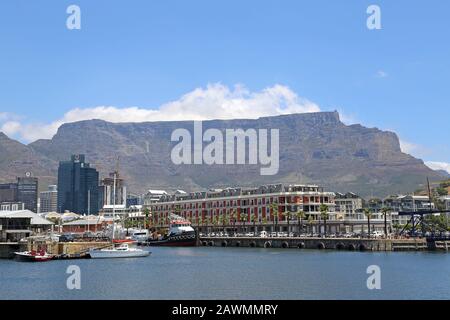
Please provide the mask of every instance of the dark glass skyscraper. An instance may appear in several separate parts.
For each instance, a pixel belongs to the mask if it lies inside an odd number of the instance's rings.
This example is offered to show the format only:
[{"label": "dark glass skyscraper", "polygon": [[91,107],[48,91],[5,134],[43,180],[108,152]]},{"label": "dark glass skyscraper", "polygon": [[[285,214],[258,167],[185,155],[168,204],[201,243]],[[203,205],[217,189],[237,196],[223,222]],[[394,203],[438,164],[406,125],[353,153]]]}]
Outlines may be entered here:
[{"label": "dark glass skyscraper", "polygon": [[0,184],[0,203],[3,202],[16,202],[17,200],[17,183],[6,183],[4,184]]},{"label": "dark glass skyscraper", "polygon": [[32,211],[36,213],[38,212],[38,178],[32,177],[26,176],[28,177],[19,177],[17,185],[17,200],[25,204],[25,209]]},{"label": "dark glass skyscraper", "polygon": [[70,161],[61,161],[59,165],[58,174],[58,212],[70,211],[80,214],[98,214],[99,210],[99,172],[94,168],[90,167],[90,164],[85,162],[85,155],[73,155]]}]

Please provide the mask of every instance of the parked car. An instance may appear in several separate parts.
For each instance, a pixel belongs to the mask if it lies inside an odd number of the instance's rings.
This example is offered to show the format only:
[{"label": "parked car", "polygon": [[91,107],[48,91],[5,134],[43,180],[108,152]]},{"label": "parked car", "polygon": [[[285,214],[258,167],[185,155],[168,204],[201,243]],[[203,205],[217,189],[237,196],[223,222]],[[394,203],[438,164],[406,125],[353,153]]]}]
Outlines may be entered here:
[{"label": "parked car", "polygon": [[373,231],[372,234],[373,237],[378,238],[384,236],[384,233],[380,231]]},{"label": "parked car", "polygon": [[269,236],[268,232],[266,231],[261,231],[259,234],[259,236],[264,238]]},{"label": "parked car", "polygon": [[75,239],[75,237],[71,234],[64,234],[59,237],[59,242],[73,242]]}]

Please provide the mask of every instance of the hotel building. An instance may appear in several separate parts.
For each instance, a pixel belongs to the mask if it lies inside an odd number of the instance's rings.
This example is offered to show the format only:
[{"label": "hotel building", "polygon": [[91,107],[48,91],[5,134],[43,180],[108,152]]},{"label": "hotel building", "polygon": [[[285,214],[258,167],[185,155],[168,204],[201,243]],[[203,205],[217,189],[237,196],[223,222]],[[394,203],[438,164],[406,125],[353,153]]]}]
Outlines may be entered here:
[{"label": "hotel building", "polygon": [[169,214],[175,213],[189,220],[201,229],[208,226],[240,226],[245,225],[248,230],[253,230],[253,226],[263,227],[265,231],[273,231],[273,224],[278,225],[277,231],[287,231],[288,217],[289,215],[291,225],[297,224],[298,219],[295,213],[303,211],[305,215],[304,224],[309,224],[313,232],[318,232],[319,222],[321,218],[320,206],[324,204],[328,206],[328,219],[327,228],[329,232],[338,232],[339,225],[332,221],[337,221],[335,215],[335,194],[331,192],[326,192],[317,185],[289,185],[275,184],[262,186],[255,188],[237,188],[215,189],[204,192],[193,192],[189,193],[179,192],[171,195],[167,194],[161,195],[158,201],[147,205],[150,210],[154,224],[162,227],[167,226]]}]

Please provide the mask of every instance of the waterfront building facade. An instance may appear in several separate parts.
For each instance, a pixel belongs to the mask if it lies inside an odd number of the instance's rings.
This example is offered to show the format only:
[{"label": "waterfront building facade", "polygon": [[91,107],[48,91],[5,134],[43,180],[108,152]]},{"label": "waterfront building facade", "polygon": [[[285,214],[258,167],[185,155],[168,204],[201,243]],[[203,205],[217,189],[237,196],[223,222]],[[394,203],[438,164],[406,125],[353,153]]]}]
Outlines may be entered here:
[{"label": "waterfront building facade", "polygon": [[61,161],[59,165],[58,174],[58,208],[58,212],[62,213],[66,211],[70,211],[79,214],[97,214],[99,211],[99,190],[98,186],[99,178],[99,173],[95,168],[91,167],[89,163],[85,162],[85,155],[73,155],[70,161]]},{"label": "waterfront building facade", "polygon": [[402,226],[408,223],[411,217],[407,215],[402,216],[397,213],[402,212],[409,212],[416,211],[431,210],[435,208],[434,202],[431,202],[428,196],[414,195],[400,195],[396,196],[392,196],[385,198],[383,202],[383,206],[391,209],[392,224]]},{"label": "waterfront building facade", "polygon": [[337,232],[339,227],[336,223],[335,200],[335,194],[331,192],[326,192],[318,186],[312,185],[289,185],[276,184],[262,186],[255,188],[237,188],[215,189],[207,191],[186,193],[181,191],[171,195],[167,194],[162,195],[158,201],[147,205],[152,215],[153,223],[160,226],[167,226],[169,214],[175,213],[189,220],[201,229],[208,226],[220,226],[224,224],[236,226],[246,225],[250,231],[257,225],[268,231],[287,231],[288,219],[290,225],[296,224],[299,220],[297,213],[302,213],[304,222],[308,221],[312,232],[319,232],[319,228],[324,226],[320,223],[323,219],[320,210],[321,205],[327,205],[328,225],[329,232]]},{"label": "waterfront building facade", "polygon": [[39,200],[40,198],[40,206],[39,211],[42,213],[52,212],[56,212],[57,210],[57,204],[58,197],[57,186],[55,185],[49,185],[48,190],[40,193]]},{"label": "waterfront building facade", "polygon": [[345,194],[340,193],[336,193],[335,198],[336,211],[341,213],[345,219],[346,218],[356,219],[361,217],[362,211],[364,205],[364,201],[361,197],[356,194],[352,192],[349,192]]}]

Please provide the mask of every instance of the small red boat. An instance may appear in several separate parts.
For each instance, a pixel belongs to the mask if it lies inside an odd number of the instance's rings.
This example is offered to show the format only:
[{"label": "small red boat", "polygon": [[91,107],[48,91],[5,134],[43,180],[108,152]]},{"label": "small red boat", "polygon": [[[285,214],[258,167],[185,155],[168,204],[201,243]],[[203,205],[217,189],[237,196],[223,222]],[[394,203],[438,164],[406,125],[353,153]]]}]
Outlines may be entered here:
[{"label": "small red boat", "polygon": [[15,256],[18,260],[32,262],[42,262],[51,260],[55,257],[44,250],[37,251],[33,250],[32,251],[16,252],[15,251]]}]

